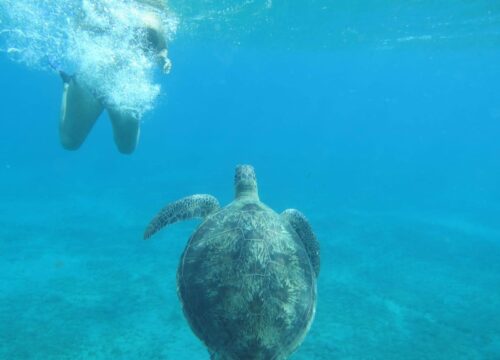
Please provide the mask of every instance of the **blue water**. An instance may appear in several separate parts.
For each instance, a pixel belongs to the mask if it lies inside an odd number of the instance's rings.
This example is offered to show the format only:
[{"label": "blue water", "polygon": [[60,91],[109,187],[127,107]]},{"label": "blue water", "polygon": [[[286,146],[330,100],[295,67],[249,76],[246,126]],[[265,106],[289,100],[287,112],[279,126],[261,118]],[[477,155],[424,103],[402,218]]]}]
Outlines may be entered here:
[{"label": "blue water", "polygon": [[[154,109],[145,115],[139,146],[133,156],[120,155],[115,148],[108,118],[102,117],[81,149],[71,153],[60,148],[57,127],[62,86],[59,77],[12,61],[4,52],[0,54],[0,359],[208,359],[207,352],[189,329],[175,291],[175,272],[181,252],[197,223],[193,221],[172,226],[147,243],[140,238],[151,217],[167,202],[194,193],[211,193],[224,204],[231,202],[234,165],[248,162],[256,167],[262,201],[278,211],[293,207],[306,213],[321,243],[322,267],[318,284],[318,310],[312,329],[292,359],[500,359],[500,50],[500,7],[488,1],[460,2],[413,1],[397,6],[391,2],[312,2],[295,8],[275,0],[270,10],[245,9],[224,22],[208,19],[196,28],[181,27],[168,49],[174,65],[170,75],[155,74],[163,89]],[[198,13],[178,2],[179,17]]]}]

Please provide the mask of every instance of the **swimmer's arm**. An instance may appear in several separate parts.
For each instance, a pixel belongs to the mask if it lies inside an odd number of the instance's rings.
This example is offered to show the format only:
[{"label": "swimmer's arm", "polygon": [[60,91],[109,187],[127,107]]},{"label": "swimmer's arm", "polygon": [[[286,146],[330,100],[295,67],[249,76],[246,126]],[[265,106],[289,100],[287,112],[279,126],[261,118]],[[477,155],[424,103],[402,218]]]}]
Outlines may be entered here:
[{"label": "swimmer's arm", "polygon": [[168,74],[171,69],[171,62],[168,57],[168,53],[167,46],[165,38],[163,34],[163,29],[159,26],[148,26],[148,38],[150,43],[152,44],[156,51],[158,64],[162,68],[164,72]]}]

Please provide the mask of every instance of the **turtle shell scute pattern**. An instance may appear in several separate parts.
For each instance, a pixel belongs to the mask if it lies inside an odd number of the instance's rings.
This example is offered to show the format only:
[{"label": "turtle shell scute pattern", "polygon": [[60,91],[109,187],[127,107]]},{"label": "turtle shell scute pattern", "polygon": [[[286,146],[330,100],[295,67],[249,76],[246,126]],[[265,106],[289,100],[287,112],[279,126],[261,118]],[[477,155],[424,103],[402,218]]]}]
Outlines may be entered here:
[{"label": "turtle shell scute pattern", "polygon": [[296,234],[283,225],[278,215],[260,202],[240,202],[236,202],[209,217],[192,236],[182,256],[178,271],[178,291],[185,314],[195,334],[204,342],[211,352],[226,359],[284,359],[299,345],[309,328],[315,311],[316,291],[315,277],[304,246]]}]

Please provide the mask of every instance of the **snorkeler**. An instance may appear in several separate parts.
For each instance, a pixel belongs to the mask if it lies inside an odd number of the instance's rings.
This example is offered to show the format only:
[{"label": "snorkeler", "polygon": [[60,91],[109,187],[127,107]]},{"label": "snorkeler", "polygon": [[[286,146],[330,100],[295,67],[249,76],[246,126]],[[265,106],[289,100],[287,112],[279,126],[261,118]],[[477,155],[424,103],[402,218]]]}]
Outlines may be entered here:
[{"label": "snorkeler", "polygon": [[[60,119],[60,140],[63,147],[69,150],[76,150],[82,145],[101,113],[106,109],[110,118],[114,135],[114,140],[119,151],[125,154],[131,154],[135,149],[138,141],[140,129],[140,115],[130,110],[120,108],[106,101],[105,97],[101,96],[92,88],[79,79],[78,74],[70,76],[63,71],[59,72],[64,83]],[[165,0],[134,0],[141,7],[138,13],[139,23],[143,27],[145,44],[142,45],[145,52],[152,52],[157,62],[166,74],[170,71],[171,63],[168,57],[164,31],[159,13],[166,11]],[[97,33],[103,30],[97,29],[92,30]]]}]

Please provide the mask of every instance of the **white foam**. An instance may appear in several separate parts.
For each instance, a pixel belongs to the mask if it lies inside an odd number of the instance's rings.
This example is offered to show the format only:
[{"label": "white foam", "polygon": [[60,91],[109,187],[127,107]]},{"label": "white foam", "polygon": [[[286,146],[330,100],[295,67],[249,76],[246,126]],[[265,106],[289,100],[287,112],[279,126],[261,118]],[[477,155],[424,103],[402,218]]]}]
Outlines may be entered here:
[{"label": "white foam", "polygon": [[[143,46],[146,34],[142,26],[145,17],[156,10],[139,5],[132,0],[67,0],[63,1],[49,0],[0,0],[0,38],[2,42],[2,51],[7,52],[13,60],[23,63],[32,68],[50,70],[49,63],[53,63],[70,73],[76,72],[80,80],[92,88],[96,95],[103,99],[108,105],[130,111],[140,116],[152,108],[160,92],[160,86],[153,78],[156,63],[155,54]],[[178,21],[175,15],[170,12],[162,13],[156,13],[162,23],[167,41],[171,40],[176,30]]]},{"label": "white foam", "polygon": [[[155,58],[154,54],[144,49],[143,43],[145,32],[139,30],[145,18],[151,17],[151,12],[156,12],[163,27],[167,44],[174,36],[182,19],[182,30],[196,36],[200,25],[208,22],[215,29],[224,29],[229,32],[242,31],[234,22],[242,15],[257,14],[273,6],[272,0],[170,0],[180,18],[170,10],[160,13],[148,6],[139,4],[133,0],[0,0],[0,52],[6,53],[12,59],[35,69],[52,71],[49,64],[53,64],[70,74],[77,73],[80,81],[84,82],[101,98],[110,106],[127,110],[141,116],[153,107],[160,93],[160,86],[154,79]],[[244,26],[249,32],[252,25],[245,22]],[[206,27],[200,26],[201,31],[205,31]]]}]

